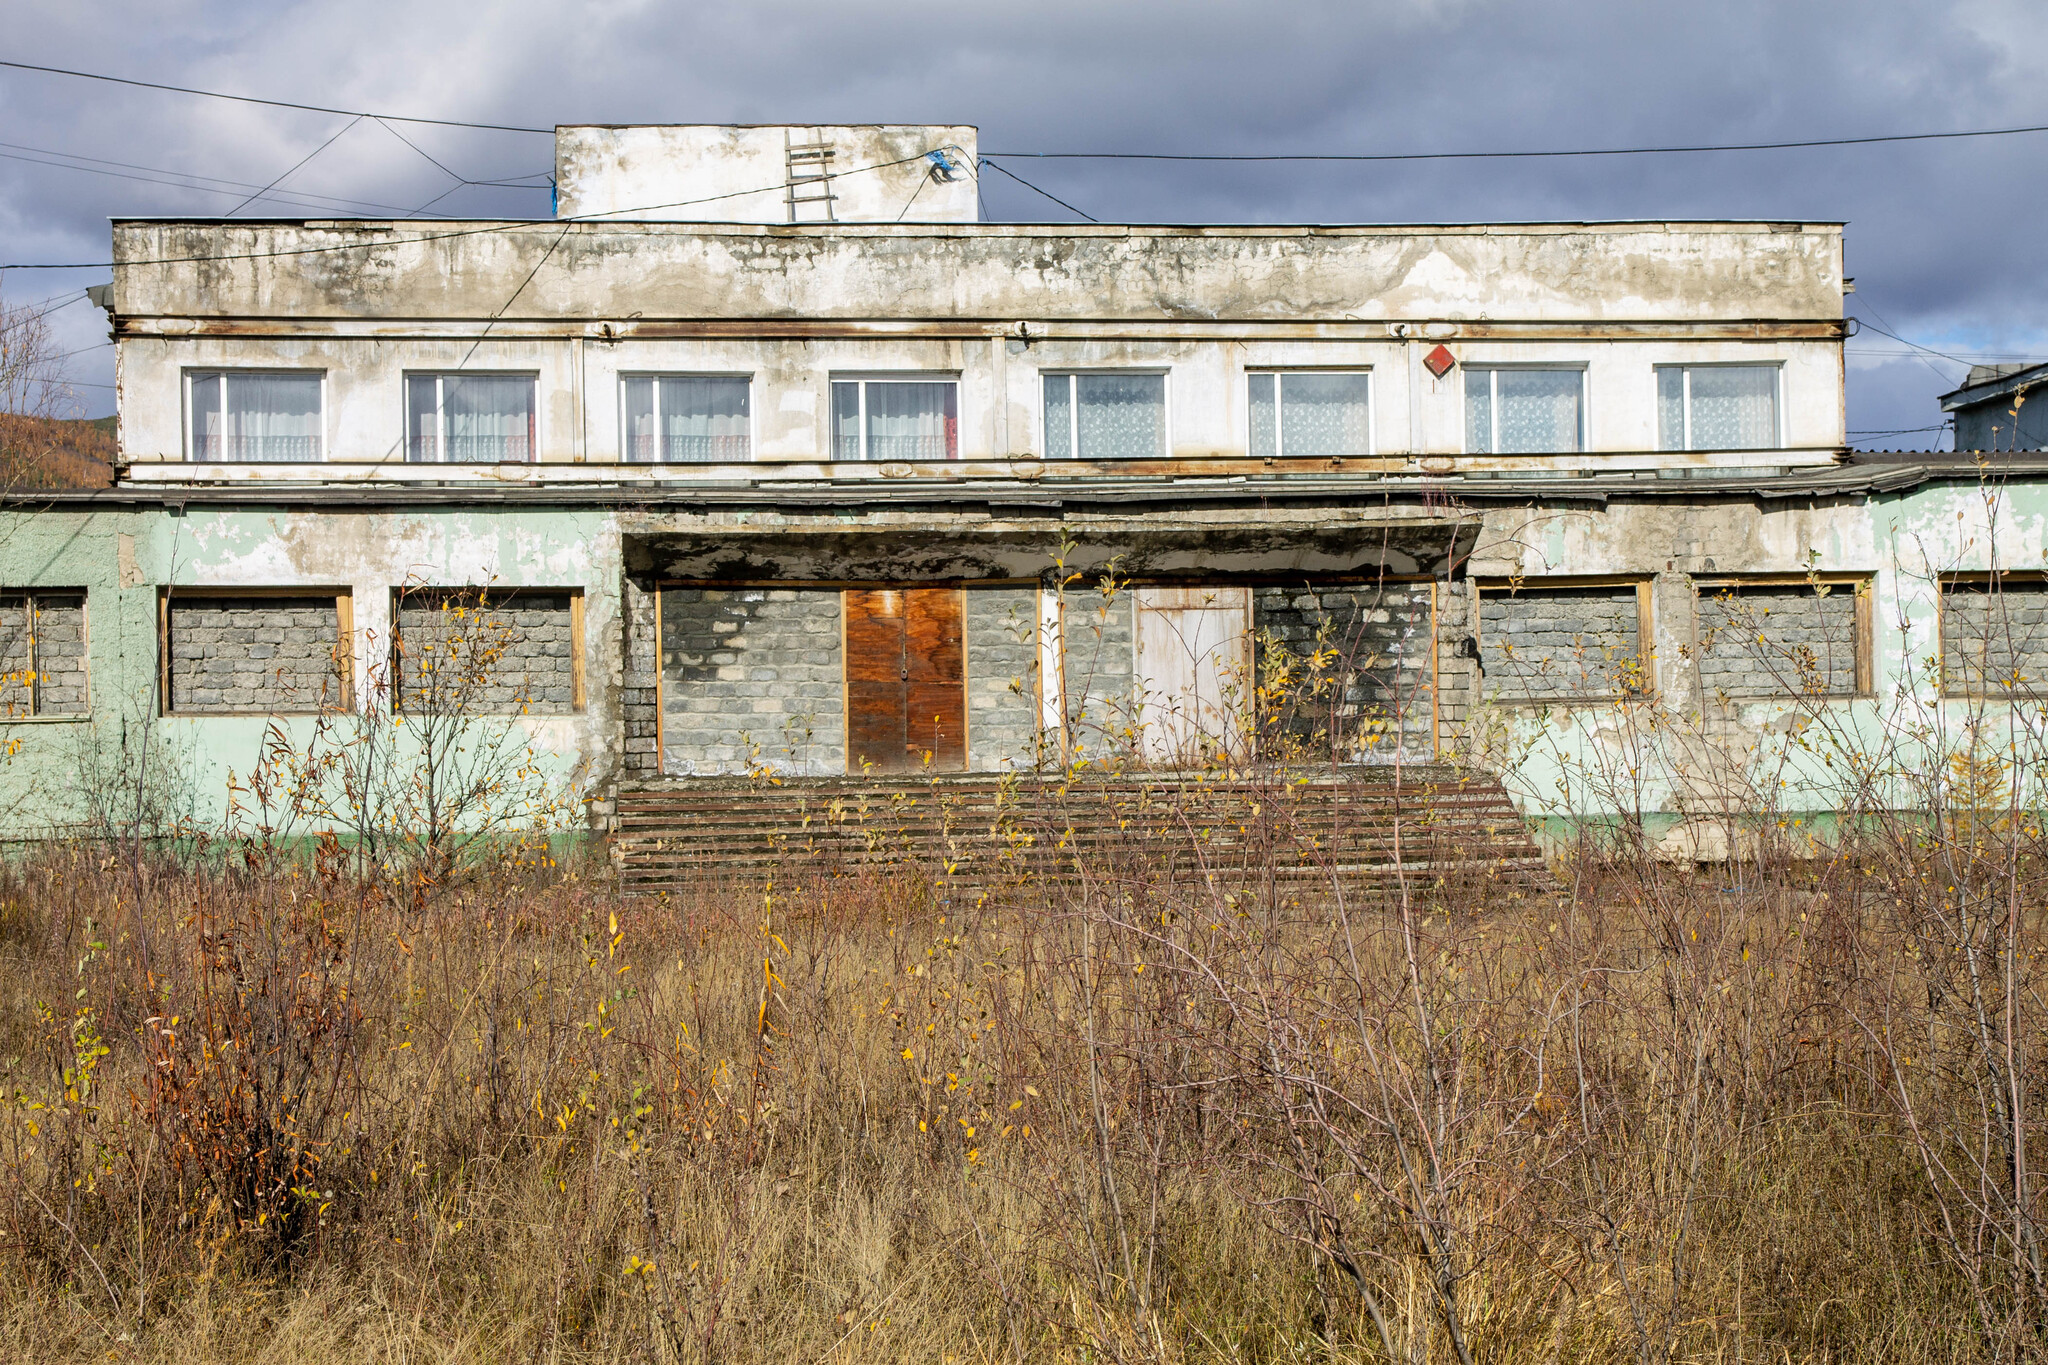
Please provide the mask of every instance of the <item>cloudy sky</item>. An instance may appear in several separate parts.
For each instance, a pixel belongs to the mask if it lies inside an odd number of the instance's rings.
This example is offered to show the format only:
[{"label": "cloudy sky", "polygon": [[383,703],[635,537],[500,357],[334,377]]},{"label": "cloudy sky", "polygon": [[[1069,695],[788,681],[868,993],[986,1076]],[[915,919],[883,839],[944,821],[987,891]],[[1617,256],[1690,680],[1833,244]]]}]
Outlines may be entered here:
[{"label": "cloudy sky", "polygon": [[[1685,7],[1625,0],[1354,0],[1347,3],[912,3],[729,0],[719,5],[358,0],[247,5],[205,0],[55,4],[0,0],[0,58],[354,110],[546,128],[558,122],[966,122],[980,126],[982,150],[1242,153],[1486,151],[1796,140],[2048,124],[2048,6],[2024,3],[1801,3],[1730,0]],[[2029,266],[2048,208],[2048,134],[1766,152],[1343,165],[1007,160],[1004,165],[1101,221],[1371,222],[1703,217],[1846,220],[1853,312],[1870,325],[1850,344],[1849,425],[1866,446],[1919,448],[1944,440],[1936,399],[1976,360],[2048,358],[2048,279]],[[107,218],[133,214],[546,216],[549,138],[304,113],[0,68],[0,263],[97,262],[107,258]],[[90,412],[112,410],[103,319],[81,302],[53,313]],[[7,271],[0,285],[10,303],[61,301],[108,271]],[[995,174],[984,196],[995,219],[1068,222],[1067,209]]]}]

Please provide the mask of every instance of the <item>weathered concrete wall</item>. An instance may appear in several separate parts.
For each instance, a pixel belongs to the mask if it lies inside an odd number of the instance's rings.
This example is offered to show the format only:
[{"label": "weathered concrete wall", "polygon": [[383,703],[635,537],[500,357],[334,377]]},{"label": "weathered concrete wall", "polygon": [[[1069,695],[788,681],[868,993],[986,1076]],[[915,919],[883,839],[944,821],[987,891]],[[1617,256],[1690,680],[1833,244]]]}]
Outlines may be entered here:
[{"label": "weathered concrete wall", "polygon": [[[975,177],[979,133],[971,126],[630,125],[626,126],[563,126],[556,128],[556,213],[561,218],[603,218],[614,221],[803,222],[974,222],[978,217]],[[815,200],[791,205],[786,187],[792,147],[829,149],[831,156],[800,161],[798,174],[831,171],[829,186],[803,185],[795,193],[808,197],[831,193],[830,209]],[[950,184],[933,178],[925,153],[946,148],[959,169]]]},{"label": "weathered concrete wall", "polygon": [[1694,651],[1701,693],[1705,699],[1773,697],[1796,693],[1812,696],[1854,696],[1858,689],[1858,598],[1854,584],[1829,585],[1825,591],[1807,585],[1735,586],[1709,584],[1700,587],[1696,610]]},{"label": "weathered concrete wall", "polygon": [[1040,720],[1038,614],[1038,587],[1034,585],[969,585],[965,590],[964,644],[966,661],[968,765],[974,771],[1029,770],[1039,758]]},{"label": "weathered concrete wall", "polygon": [[[1594,467],[1616,453],[1662,467],[1731,463],[1727,456],[1656,450],[1655,365],[1738,361],[1780,366],[1785,451],[1745,453],[1732,462],[1765,465],[1818,461],[1843,443],[1839,230],[1825,225],[1785,232],[1763,224],[1573,225],[1474,228],[710,227],[620,224],[470,224],[459,236],[407,224],[234,225],[154,222],[117,225],[118,383],[124,457],[143,464],[185,458],[183,372],[212,367],[288,368],[324,373],[328,462],[402,460],[404,374],[447,369],[536,375],[538,461],[608,463],[621,459],[621,375],[659,371],[751,377],[755,461],[826,462],[832,376],[906,372],[959,378],[960,458],[1003,462],[1043,457],[1042,375],[1071,369],[1141,369],[1168,375],[1168,457],[1248,456],[1247,371],[1302,366],[1370,371],[1373,457],[1463,454],[1465,364],[1543,363],[1584,369],[1586,455],[1475,457],[1477,468]],[[1439,378],[1422,361],[1441,342],[1461,364]],[[729,466],[674,469],[682,479],[731,479]]]},{"label": "weathered concrete wall", "polygon": [[[1264,585],[1253,593],[1253,624],[1261,686],[1277,684],[1276,670],[1284,668],[1290,678],[1272,723],[1300,746],[1311,761],[1385,761],[1434,757],[1433,585],[1428,580],[1358,585]],[[1319,654],[1326,662],[1319,670],[1310,663]]]},{"label": "weathered concrete wall", "polygon": [[659,776],[662,764],[660,749],[661,643],[657,627],[658,588],[647,580],[630,574],[623,579],[620,612],[623,628],[621,668],[620,711],[622,724],[619,769],[622,780],[645,780]]},{"label": "weathered concrete wall", "polygon": [[[622,375],[662,371],[751,377],[752,447],[756,463],[829,463],[830,385],[835,375],[901,373],[958,378],[961,461],[1038,460],[1044,453],[1042,386],[1045,373],[1110,368],[1153,370],[1167,375],[1168,443],[1160,455],[1183,460],[1249,456],[1247,371],[1294,366],[1370,371],[1374,455],[1462,455],[1465,436],[1463,366],[1438,379],[1419,364],[1425,344],[1343,328],[1321,337],[1175,335],[1174,327],[1143,338],[1066,335],[1044,330],[1022,351],[998,336],[962,339],[828,337],[801,339],[690,337],[593,340],[582,334],[478,339],[476,326],[380,326],[380,337],[339,335],[330,323],[285,323],[281,335],[129,335],[119,343],[123,457],[145,464],[187,458],[182,374],[191,369],[254,367],[305,370],[326,375],[325,445],[328,463],[404,461],[404,376],[441,369],[537,376],[537,458],[542,464],[617,463],[623,459]],[[1587,452],[1550,456],[1474,456],[1462,468],[1596,468],[1627,454],[1632,464],[1685,467],[1821,462],[1843,441],[1839,341],[1771,337],[1742,341],[1650,336],[1630,340],[1449,338],[1446,343],[1463,363],[1551,363],[1584,368]],[[1786,448],[1724,454],[1657,450],[1655,365],[1730,361],[1780,365]],[[667,466],[665,478],[730,481],[748,465]],[[288,477],[290,468],[251,468],[251,475]]]},{"label": "weathered concrete wall", "polygon": [[660,605],[663,682],[663,767],[670,774],[744,773],[758,769],[813,775],[846,771],[841,594],[836,589],[733,588],[663,588]]},{"label": "weathered concrete wall", "polygon": [[[1207,227],[856,224],[785,226],[498,222],[463,223],[461,231],[401,220],[247,224],[124,220],[113,225],[118,311],[143,317],[428,319],[432,318],[757,319],[980,318],[1013,326],[1017,319],[1354,321],[1360,319],[1656,320],[1840,318],[1842,237],[1838,224],[1646,223],[1441,226]],[[521,280],[529,280],[508,312],[506,302]]]},{"label": "weathered concrete wall", "polygon": [[174,596],[167,606],[169,709],[172,713],[250,715],[315,712],[344,703],[351,665],[341,642],[336,599],[332,596],[292,597]]},{"label": "weathered concrete wall", "polygon": [[400,706],[458,706],[473,714],[567,714],[576,710],[576,652],[574,594],[531,590],[494,593],[462,589],[401,592],[395,611]]}]

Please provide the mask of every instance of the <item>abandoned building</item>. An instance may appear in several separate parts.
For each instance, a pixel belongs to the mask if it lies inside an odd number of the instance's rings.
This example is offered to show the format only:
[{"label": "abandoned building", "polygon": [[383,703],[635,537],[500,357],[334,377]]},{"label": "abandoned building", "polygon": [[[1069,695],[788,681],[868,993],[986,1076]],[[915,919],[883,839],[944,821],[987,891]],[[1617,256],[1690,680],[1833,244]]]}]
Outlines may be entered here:
[{"label": "abandoned building", "polygon": [[1790,653],[1799,685],[1852,716],[1900,695],[1979,697],[2048,671],[2038,639],[1989,662],[1944,635],[1993,580],[2030,611],[2043,606],[2048,467],[2011,463],[1990,516],[1977,468],[1944,455],[1859,462],[1845,441],[1843,227],[1815,222],[1637,222],[1379,226],[1043,225],[979,222],[972,127],[561,127],[554,221],[117,220],[108,308],[118,349],[119,479],[109,490],[11,495],[0,534],[0,667],[15,679],[5,698],[10,833],[79,818],[81,750],[117,733],[161,736],[201,815],[218,815],[271,725],[308,726],[323,708],[404,705],[391,647],[442,605],[492,596],[512,630],[502,681],[476,703],[515,720],[602,827],[622,790],[758,772],[800,779],[1030,771],[1094,756],[1165,770],[1284,744],[1298,761],[1351,766],[1466,761],[1499,769],[1529,815],[1582,813],[1621,798],[1560,776],[1614,744],[1645,706],[1700,721],[1712,776],[1638,775],[1635,796],[1669,828],[1760,800],[1742,755],[1779,732],[1787,677],[1755,637]]}]

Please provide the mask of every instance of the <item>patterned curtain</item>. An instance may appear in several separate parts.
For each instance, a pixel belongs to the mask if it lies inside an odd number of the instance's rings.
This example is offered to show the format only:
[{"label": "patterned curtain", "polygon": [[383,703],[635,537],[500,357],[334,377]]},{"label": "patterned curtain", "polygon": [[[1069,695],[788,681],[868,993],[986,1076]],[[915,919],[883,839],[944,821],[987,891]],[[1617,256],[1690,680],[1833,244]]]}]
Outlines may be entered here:
[{"label": "patterned curtain", "polygon": [[1078,457],[1089,460],[1162,457],[1166,454],[1165,375],[1076,374]]},{"label": "patterned curtain", "polygon": [[1778,443],[1776,404],[1777,369],[1773,366],[1729,366],[1701,366],[1688,370],[1691,392],[1691,449],[1700,450],[1774,448]]},{"label": "patterned curtain", "polygon": [[1285,456],[1317,458],[1366,455],[1371,450],[1368,376],[1363,373],[1287,374],[1280,378],[1281,400],[1281,451]]}]

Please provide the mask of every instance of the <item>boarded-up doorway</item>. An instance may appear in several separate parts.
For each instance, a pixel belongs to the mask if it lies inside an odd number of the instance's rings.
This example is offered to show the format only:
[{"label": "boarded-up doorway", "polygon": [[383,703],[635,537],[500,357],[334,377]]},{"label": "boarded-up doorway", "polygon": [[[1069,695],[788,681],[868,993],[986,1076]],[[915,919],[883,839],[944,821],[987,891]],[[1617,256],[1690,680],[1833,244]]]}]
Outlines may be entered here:
[{"label": "boarded-up doorway", "polygon": [[1140,725],[1146,759],[1161,766],[1185,766],[1237,751],[1242,739],[1241,717],[1250,687],[1250,592],[1241,586],[1144,587],[1136,590],[1136,656]]},{"label": "boarded-up doorway", "polygon": [[922,770],[959,771],[966,767],[963,601],[960,588],[861,588],[845,592],[845,657],[848,718],[848,771],[894,773]]}]

